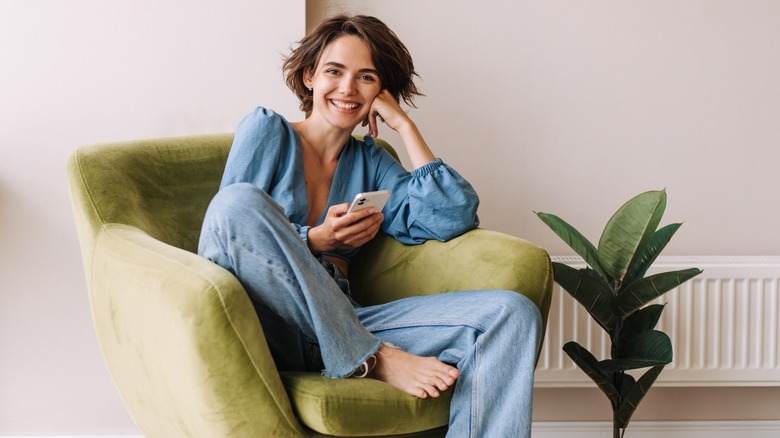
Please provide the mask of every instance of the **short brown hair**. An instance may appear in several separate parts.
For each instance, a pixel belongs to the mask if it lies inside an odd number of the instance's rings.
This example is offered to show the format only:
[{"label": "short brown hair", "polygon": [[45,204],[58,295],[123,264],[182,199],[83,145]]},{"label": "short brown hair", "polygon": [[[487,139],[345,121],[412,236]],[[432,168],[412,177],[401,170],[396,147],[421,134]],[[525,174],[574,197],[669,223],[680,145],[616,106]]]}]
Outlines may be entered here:
[{"label": "short brown hair", "polygon": [[374,66],[377,70],[383,88],[388,90],[398,102],[402,98],[409,106],[414,106],[413,97],[422,95],[413,82],[414,76],[420,76],[415,72],[412,59],[408,50],[392,30],[387,27],[382,21],[374,17],[362,15],[351,16],[339,15],[324,21],[298,43],[299,44],[285,60],[283,67],[286,83],[299,100],[301,110],[309,114],[312,109],[312,94],[304,84],[304,72],[306,68],[315,69],[321,55],[327,45],[339,37],[347,35],[357,36],[368,46]]}]

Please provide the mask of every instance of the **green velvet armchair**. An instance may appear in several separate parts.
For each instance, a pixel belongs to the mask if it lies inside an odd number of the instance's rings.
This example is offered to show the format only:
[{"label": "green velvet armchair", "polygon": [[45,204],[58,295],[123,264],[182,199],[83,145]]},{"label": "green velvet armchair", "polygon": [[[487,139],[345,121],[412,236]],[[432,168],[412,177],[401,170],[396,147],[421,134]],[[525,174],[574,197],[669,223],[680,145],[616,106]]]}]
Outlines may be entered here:
[{"label": "green velvet armchair", "polygon": [[[230,133],[88,146],[77,149],[69,159],[68,170],[71,197],[82,253],[94,323],[105,361],[124,402],[138,427],[148,438],[201,437],[432,436],[445,435],[451,390],[438,399],[417,399],[379,381],[368,379],[327,379],[316,373],[278,373],[252,305],[240,282],[226,270],[195,254],[205,209],[218,188],[232,140]],[[363,249],[353,263],[351,281],[355,296],[364,306],[412,295],[468,289],[512,289],[529,297],[539,306],[546,324],[553,280],[549,257],[543,249],[521,239],[478,228],[446,243],[432,241],[418,246],[406,246],[382,234]]]}]

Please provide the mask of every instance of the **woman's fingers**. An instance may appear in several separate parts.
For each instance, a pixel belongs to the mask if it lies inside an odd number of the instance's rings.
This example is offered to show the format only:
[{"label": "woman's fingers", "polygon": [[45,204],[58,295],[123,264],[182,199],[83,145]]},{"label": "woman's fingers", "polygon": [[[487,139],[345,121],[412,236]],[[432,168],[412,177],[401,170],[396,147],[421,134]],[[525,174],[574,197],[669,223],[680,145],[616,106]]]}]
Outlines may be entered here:
[{"label": "woman's fingers", "polygon": [[371,136],[375,138],[378,137],[378,130],[377,117],[378,113],[373,113],[371,117],[369,119],[369,132]]},{"label": "woman's fingers", "polygon": [[369,126],[369,135],[375,138],[378,137],[378,127],[377,120],[378,112],[376,112],[372,105],[372,108],[367,117],[366,122]]},{"label": "woman's fingers", "polygon": [[396,100],[388,90],[382,90],[374,99],[366,119],[362,126],[369,125],[369,134],[374,137],[378,137],[378,118],[392,129],[397,130],[397,120],[399,116],[405,116],[405,114]]},{"label": "woman's fingers", "polygon": [[339,240],[346,246],[351,248],[361,246],[373,238],[379,230],[383,217],[382,213],[372,213],[353,222],[347,227],[341,230],[337,234]]},{"label": "woman's fingers", "polygon": [[355,248],[367,242],[375,236],[384,218],[382,214],[377,212],[372,208],[362,209],[346,214],[349,204],[340,204],[330,207],[324,224],[330,232],[334,246],[342,248]]}]

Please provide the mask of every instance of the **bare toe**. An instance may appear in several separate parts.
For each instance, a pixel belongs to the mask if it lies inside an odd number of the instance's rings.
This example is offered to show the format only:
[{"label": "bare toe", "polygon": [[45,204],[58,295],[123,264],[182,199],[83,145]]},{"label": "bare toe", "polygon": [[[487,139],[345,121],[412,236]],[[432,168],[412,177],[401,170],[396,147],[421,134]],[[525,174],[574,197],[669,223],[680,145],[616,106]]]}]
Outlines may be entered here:
[{"label": "bare toe", "polygon": [[407,353],[402,350],[383,345],[378,352],[376,366],[369,376],[385,382],[419,398],[438,397],[454,383],[458,375],[457,369],[441,362],[437,358],[427,357],[421,357]]},{"label": "bare toe", "polygon": [[435,385],[440,391],[446,391],[452,384],[453,383],[448,383],[442,380],[439,381],[435,383]]}]

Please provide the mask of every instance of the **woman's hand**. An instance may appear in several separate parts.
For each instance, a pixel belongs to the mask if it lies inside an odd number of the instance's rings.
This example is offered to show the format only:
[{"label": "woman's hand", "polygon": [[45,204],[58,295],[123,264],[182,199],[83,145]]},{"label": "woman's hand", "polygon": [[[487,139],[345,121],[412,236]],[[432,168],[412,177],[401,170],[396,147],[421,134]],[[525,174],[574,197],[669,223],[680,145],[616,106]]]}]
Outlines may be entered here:
[{"label": "woman's hand", "polygon": [[406,149],[413,167],[417,168],[435,160],[435,156],[430,149],[413,121],[402,109],[390,92],[383,89],[373,100],[370,111],[362,126],[369,125],[369,134],[376,139],[378,134],[377,118],[381,119],[390,128],[399,133]]},{"label": "woman's hand", "polygon": [[411,120],[388,90],[384,89],[374,98],[369,113],[361,126],[369,125],[369,134],[373,137],[378,137],[378,127],[377,118],[381,119],[389,127],[395,131],[399,132],[405,124],[409,124]]},{"label": "woman's hand", "polygon": [[318,254],[336,249],[351,249],[359,247],[371,240],[377,233],[384,218],[381,212],[376,212],[372,207],[345,214],[349,208],[349,203],[333,205],[329,208],[324,221],[321,225],[309,229],[308,236],[309,247],[313,254]]}]

